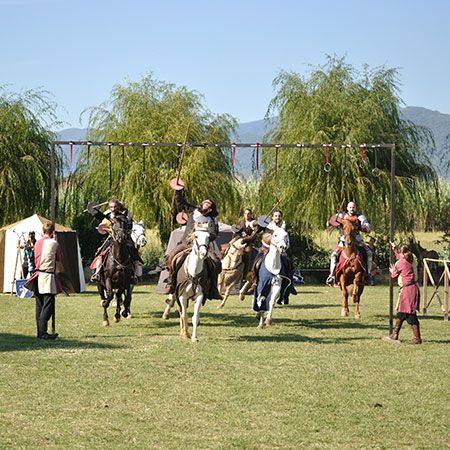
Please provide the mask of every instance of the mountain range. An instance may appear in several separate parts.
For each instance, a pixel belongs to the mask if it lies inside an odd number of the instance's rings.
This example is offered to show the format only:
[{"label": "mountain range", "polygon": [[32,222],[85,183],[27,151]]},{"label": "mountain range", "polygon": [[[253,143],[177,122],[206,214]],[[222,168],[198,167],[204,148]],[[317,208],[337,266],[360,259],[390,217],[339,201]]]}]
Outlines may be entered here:
[{"label": "mountain range", "polygon": [[[446,114],[420,107],[415,107],[409,106],[401,109],[401,114],[404,119],[409,120],[415,124],[429,128],[435,140],[436,148],[433,152],[428,155],[434,167],[439,175],[449,179],[450,175],[444,164],[449,162],[450,146],[450,114]],[[276,118],[271,120],[259,120],[239,124],[234,134],[230,137],[233,142],[250,143],[262,142],[264,136],[276,122]],[[252,173],[253,148],[238,148],[236,154],[236,170],[240,172],[244,177],[249,177]],[[78,128],[68,128],[57,133],[59,140],[82,140],[86,139],[87,130]],[[75,150],[72,165],[75,165],[77,152]],[[65,155],[69,156],[69,148],[64,148]]]}]

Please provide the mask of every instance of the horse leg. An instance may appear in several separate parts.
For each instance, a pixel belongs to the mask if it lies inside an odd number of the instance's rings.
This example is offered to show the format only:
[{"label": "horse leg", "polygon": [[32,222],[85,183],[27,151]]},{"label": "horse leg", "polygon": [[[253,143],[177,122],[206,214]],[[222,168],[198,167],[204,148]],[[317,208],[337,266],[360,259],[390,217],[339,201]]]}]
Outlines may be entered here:
[{"label": "horse leg", "polygon": [[353,294],[353,301],[355,305],[355,318],[358,319],[360,318],[360,314],[359,310],[360,300],[361,295],[364,289],[364,286],[362,282],[362,274],[360,271],[355,277],[354,287]]},{"label": "horse leg", "polygon": [[201,287],[200,289],[200,293],[196,296],[195,300],[194,309],[194,313],[192,319],[193,331],[191,339],[194,343],[198,341],[197,334],[197,330],[199,323],[199,315],[200,309],[202,305],[203,299],[203,294],[201,291]]},{"label": "horse leg", "polygon": [[251,283],[247,280],[242,287],[239,292],[239,299],[240,301],[244,301],[245,297],[245,293],[247,290],[250,284]]},{"label": "horse leg", "polygon": [[225,277],[223,272],[221,272],[218,276],[218,281],[217,283],[218,287],[218,291],[221,293],[223,289],[223,286]]},{"label": "horse leg", "polygon": [[116,292],[115,298],[115,302],[113,302],[113,307],[117,308],[116,309],[115,315],[114,318],[114,320],[117,324],[120,320],[120,310],[122,298],[122,289],[118,289]]},{"label": "horse leg", "polygon": [[264,311],[258,311],[256,315],[257,321],[258,319],[258,327],[256,327],[260,329],[264,328]]},{"label": "horse leg", "polygon": [[269,310],[265,321],[265,325],[270,326],[272,325],[272,316],[275,303],[279,298],[281,293],[281,278],[276,278],[274,279],[271,291],[271,299],[269,303]]},{"label": "horse leg", "polygon": [[342,299],[341,316],[346,318],[349,314],[348,299],[348,295],[347,288],[346,288],[344,276],[341,276],[340,285],[341,285]]},{"label": "horse leg", "polygon": [[123,304],[124,308],[122,312],[122,316],[125,318],[130,319],[131,317],[131,312],[130,308],[132,295],[132,288],[130,284],[130,286],[124,290],[125,297],[124,295],[124,300]]},{"label": "horse leg", "polygon": [[222,308],[224,307],[229,296],[231,290],[234,285],[231,285],[230,287],[229,285],[225,292],[223,298],[222,302],[219,304],[217,308]]},{"label": "horse leg", "polygon": [[163,313],[162,318],[164,320],[168,320],[170,315],[171,308],[173,307],[175,303],[175,298],[174,300],[173,294],[168,294],[168,298],[166,301],[167,303]]},{"label": "horse leg", "polygon": [[180,335],[183,339],[187,339],[191,337],[190,336],[188,330],[187,309],[187,293],[186,295],[182,295],[179,297],[180,309]]},{"label": "horse leg", "polygon": [[102,305],[104,310],[103,315],[103,326],[109,326],[109,320],[107,310],[112,299],[114,294],[113,295],[112,283],[110,278],[106,278],[105,283],[105,299],[102,301]]}]

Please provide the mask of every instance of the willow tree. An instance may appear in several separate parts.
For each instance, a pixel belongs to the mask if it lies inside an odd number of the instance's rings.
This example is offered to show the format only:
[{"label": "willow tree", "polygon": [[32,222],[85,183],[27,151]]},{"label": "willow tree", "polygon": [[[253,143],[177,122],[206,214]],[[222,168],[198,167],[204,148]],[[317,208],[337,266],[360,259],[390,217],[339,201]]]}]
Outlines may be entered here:
[{"label": "willow tree", "polygon": [[[50,143],[54,138],[54,134],[47,129],[55,124],[55,117],[53,113],[55,106],[47,92],[38,90],[30,90],[20,94],[8,91],[7,87],[3,86],[0,90],[0,225],[5,224],[35,213],[49,214],[50,180]],[[58,157],[56,166],[57,172],[61,173],[61,161]]]},{"label": "willow tree", "polygon": [[[68,198],[66,209],[73,216],[83,209],[88,200],[103,201],[109,197],[114,196],[125,202],[136,218],[143,219],[148,225],[157,227],[165,233],[170,229],[172,220],[172,192],[167,182],[175,176],[179,165],[181,148],[155,147],[126,147],[126,142],[168,142],[183,143],[188,129],[188,142],[229,143],[228,135],[235,125],[235,120],[227,115],[214,115],[204,106],[202,97],[197,93],[176,85],[156,80],[150,74],[139,81],[115,86],[108,101],[87,111],[89,115],[89,139],[93,141],[112,141],[125,143],[124,152],[120,146],[112,149],[112,189],[110,189],[109,166],[109,148],[99,148],[83,149],[78,167],[71,178],[67,192]],[[233,211],[239,202],[239,197],[232,174],[229,149],[193,148],[188,147],[180,176],[186,183],[186,195],[191,202],[196,203],[207,197],[217,201],[222,221],[228,220],[225,211]]]},{"label": "willow tree", "polygon": [[[408,218],[419,198],[417,189],[419,180],[435,183],[436,177],[426,156],[426,150],[434,146],[434,142],[429,131],[402,119],[399,111],[401,100],[398,94],[397,70],[383,67],[371,70],[366,65],[360,73],[340,58],[328,57],[327,64],[314,68],[308,76],[282,71],[274,80],[275,95],[268,108],[267,117],[279,116],[279,121],[270,134],[274,142],[319,144],[326,143],[392,143],[396,145],[396,193],[397,225],[405,230],[410,224]],[[368,216],[377,228],[386,229],[389,219],[390,183],[390,149],[329,149],[329,161],[331,165],[329,172],[324,171],[326,147],[306,149],[279,149],[278,154],[278,170],[276,175],[274,150],[264,151],[265,174],[261,187],[268,208],[278,201],[291,222],[305,233],[318,229],[323,229],[327,217],[351,200]]]}]

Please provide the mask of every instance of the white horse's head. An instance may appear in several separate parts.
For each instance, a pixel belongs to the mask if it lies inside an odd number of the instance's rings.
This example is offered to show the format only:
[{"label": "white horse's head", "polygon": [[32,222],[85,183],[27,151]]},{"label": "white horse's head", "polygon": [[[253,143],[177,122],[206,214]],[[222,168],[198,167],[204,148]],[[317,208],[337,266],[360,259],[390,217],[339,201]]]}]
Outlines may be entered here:
[{"label": "white horse's head", "polygon": [[289,245],[289,239],[287,231],[282,228],[278,228],[272,232],[271,240],[270,245],[275,247],[281,252],[279,253],[283,253],[288,249]]},{"label": "white horse's head", "polygon": [[138,221],[140,222],[133,222],[133,226],[131,234],[132,239],[136,247],[139,248],[144,247],[147,243],[147,239],[145,235],[145,229],[144,225],[142,221]]},{"label": "white horse's head", "polygon": [[205,230],[197,229],[199,230],[194,231],[193,236],[194,237],[193,242],[193,251],[201,258],[199,259],[204,259],[207,253],[210,241],[210,237],[209,233]]}]

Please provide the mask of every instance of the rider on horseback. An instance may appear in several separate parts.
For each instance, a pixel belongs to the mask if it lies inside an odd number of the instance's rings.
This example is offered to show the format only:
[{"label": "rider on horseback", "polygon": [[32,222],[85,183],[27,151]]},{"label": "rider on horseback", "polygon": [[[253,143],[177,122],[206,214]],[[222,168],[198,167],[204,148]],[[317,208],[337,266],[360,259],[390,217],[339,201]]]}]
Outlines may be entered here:
[{"label": "rider on horseback", "polygon": [[[298,295],[293,283],[294,267],[291,258],[286,254],[282,254],[281,257],[284,275],[288,278],[290,283],[283,288],[282,295],[278,301],[278,304],[288,305],[289,301],[289,294]],[[287,226],[283,218],[282,210],[277,209],[273,211],[272,220],[264,225],[262,222],[257,225],[262,229],[270,233],[274,232],[278,227],[286,230]],[[262,260],[267,253],[269,245],[265,243],[263,239],[259,254],[257,256],[253,266],[253,270],[256,275]],[[288,246],[289,248],[289,234],[287,237]]]},{"label": "rider on horseback", "polygon": [[[101,281],[104,255],[106,254],[112,242],[111,229],[111,219],[119,217],[123,219],[126,225],[127,237],[126,243],[130,253],[131,258],[133,262],[133,270],[136,274],[136,268],[138,264],[142,264],[143,262],[131,238],[131,231],[133,227],[133,220],[130,212],[126,209],[122,203],[115,199],[111,199],[108,204],[109,209],[101,213],[93,203],[88,203],[88,212],[101,222],[98,228],[100,230],[104,230],[108,233],[108,237],[98,249],[95,254],[94,259],[90,267],[96,270],[95,271],[91,278],[91,282],[96,282]],[[136,275],[133,278],[133,285],[137,282]]]},{"label": "rider on horseback", "polygon": [[[356,212],[356,204],[353,202],[349,202],[347,206],[347,212],[340,212],[335,215],[335,219],[348,219],[357,221],[359,224],[359,230],[356,235],[356,239],[359,247],[362,249],[366,256],[367,261],[367,270],[366,281],[368,285],[373,285],[373,279],[371,275],[372,265],[372,251],[368,245],[364,243],[359,231],[367,232],[371,232],[371,226],[367,218],[363,215]],[[336,284],[335,273],[335,269],[344,245],[344,236],[341,227],[341,233],[338,244],[331,256],[330,265],[330,273],[326,281],[327,284],[332,285]],[[331,224],[331,225],[335,226],[337,225]]]},{"label": "rider on horseback", "polygon": [[242,260],[244,264],[244,269],[242,278],[245,280],[248,272],[251,268],[251,264],[253,259],[252,254],[253,250],[256,253],[256,250],[254,250],[252,244],[260,228],[256,220],[253,219],[252,213],[251,209],[247,208],[244,211],[244,215],[243,219],[237,224],[232,226],[233,235],[231,243],[240,238],[243,238],[242,243],[248,244],[245,248],[244,252],[242,256]]},{"label": "rider on horseback", "polygon": [[187,221],[185,231],[181,241],[166,255],[166,265],[169,272],[169,276],[165,282],[169,285],[167,294],[174,294],[177,282],[177,272],[185,258],[177,258],[176,267],[173,267],[173,263],[177,255],[191,248],[191,243],[192,233],[196,227],[206,228],[210,236],[210,244],[207,255],[210,262],[210,268],[212,272],[210,290],[205,298],[223,300],[218,290],[217,283],[218,276],[221,271],[221,262],[219,257],[215,252],[211,244],[217,237],[219,232],[219,226],[216,218],[218,214],[216,203],[209,199],[204,200],[198,207],[187,202],[185,198],[182,190],[176,190],[176,199],[178,208],[187,214]]}]

